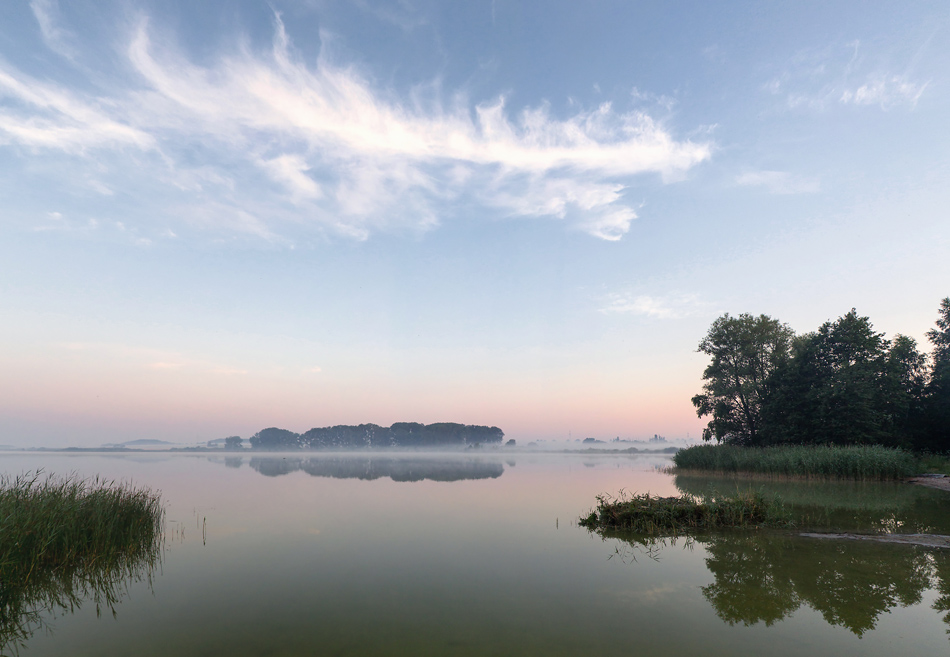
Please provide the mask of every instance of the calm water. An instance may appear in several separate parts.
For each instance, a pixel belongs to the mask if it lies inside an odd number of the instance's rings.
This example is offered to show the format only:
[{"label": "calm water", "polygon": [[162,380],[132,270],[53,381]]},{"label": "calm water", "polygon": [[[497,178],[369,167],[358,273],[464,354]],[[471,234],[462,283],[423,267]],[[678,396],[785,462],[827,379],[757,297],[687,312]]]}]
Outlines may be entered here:
[{"label": "calm water", "polygon": [[[950,552],[903,546],[805,539],[786,532],[727,532],[650,545],[628,536],[603,539],[577,527],[574,520],[593,505],[595,494],[623,490],[665,495],[731,489],[748,483],[664,475],[656,469],[667,463],[662,457],[600,457],[557,455],[362,457],[325,456],[273,458],[143,454],[138,456],[9,454],[0,456],[0,471],[13,474],[42,467],[47,472],[98,475],[161,489],[168,511],[169,538],[161,569],[148,580],[130,583],[112,613],[89,602],[77,610],[45,614],[50,626],[31,637],[21,655],[420,655],[770,655],[950,655]],[[950,534],[950,494],[908,485],[785,484],[772,487],[803,509],[814,527]]]}]

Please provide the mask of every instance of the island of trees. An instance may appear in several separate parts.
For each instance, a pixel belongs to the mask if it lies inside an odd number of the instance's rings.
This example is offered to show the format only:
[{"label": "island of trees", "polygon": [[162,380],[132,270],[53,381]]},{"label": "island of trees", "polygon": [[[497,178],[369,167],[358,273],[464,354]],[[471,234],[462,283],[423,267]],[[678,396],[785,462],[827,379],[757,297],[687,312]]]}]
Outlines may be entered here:
[{"label": "island of trees", "polygon": [[401,422],[385,427],[374,424],[344,425],[315,428],[301,434],[275,427],[263,429],[249,439],[252,449],[261,450],[381,449],[408,447],[415,448],[467,447],[482,444],[501,443],[504,433],[500,428],[494,427],[453,423],[438,423],[428,424]]},{"label": "island of trees", "polygon": [[699,417],[710,417],[703,439],[733,445],[757,447],[788,444],[877,445],[935,452],[950,451],[950,296],[941,301],[935,328],[926,334],[933,347],[930,354],[920,352],[914,339],[900,334],[890,339],[875,331],[868,317],[860,316],[854,309],[834,321],[827,321],[815,331],[798,335],[787,325],[766,315],[724,315],[715,320],[697,350],[712,357],[705,371],[703,391],[691,399]]}]

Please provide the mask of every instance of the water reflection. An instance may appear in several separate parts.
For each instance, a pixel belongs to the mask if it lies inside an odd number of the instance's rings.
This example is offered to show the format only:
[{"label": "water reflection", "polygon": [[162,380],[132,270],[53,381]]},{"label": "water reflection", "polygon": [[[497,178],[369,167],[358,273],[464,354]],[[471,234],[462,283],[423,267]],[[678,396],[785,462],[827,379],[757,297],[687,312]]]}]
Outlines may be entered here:
[{"label": "water reflection", "polygon": [[127,595],[129,586],[134,583],[145,581],[151,590],[152,577],[161,563],[162,544],[157,540],[144,549],[132,549],[121,557],[108,563],[81,561],[48,571],[33,569],[25,573],[15,564],[3,564],[0,568],[0,654],[16,653],[37,631],[50,632],[50,619],[58,613],[75,612],[85,604],[94,604],[97,616],[105,612],[117,616],[116,605]]},{"label": "water reflection", "polygon": [[818,611],[829,624],[844,627],[859,636],[874,628],[880,615],[898,606],[910,606],[920,603],[925,590],[944,581],[937,574],[935,555],[919,549],[865,542],[811,540],[787,536],[735,534],[714,537],[704,543],[708,555],[706,563],[716,582],[703,588],[703,594],[725,622],[749,625],[762,621],[767,625],[783,619],[805,604]]},{"label": "water reflection", "polygon": [[[638,553],[657,558],[680,539],[690,547],[701,546],[706,552],[705,565],[715,581],[702,588],[702,594],[723,621],[731,625],[774,625],[806,606],[818,612],[828,624],[845,628],[859,637],[875,628],[881,616],[897,608],[921,604],[925,593],[931,590],[937,595],[933,607],[950,627],[950,550],[862,541],[829,540],[801,537],[798,531],[733,530],[698,534],[677,539],[605,532],[601,536],[619,540],[617,551],[629,563]],[[808,529],[870,533],[919,533],[950,534],[946,492],[908,485],[850,482],[780,482],[677,475],[674,484],[683,494],[704,495],[730,493],[751,488],[780,497]]]},{"label": "water reflection", "polygon": [[913,533],[950,534],[950,514],[946,513],[948,499],[947,492],[910,484],[844,481],[783,481],[690,475],[675,475],[674,483],[679,492],[698,496],[722,494],[734,494],[738,491],[758,491],[768,496],[776,496],[792,509],[800,530],[852,531],[864,533]]},{"label": "water reflection", "polygon": [[[504,472],[504,465],[500,462],[477,459],[443,459],[408,457],[362,457],[346,456],[337,458],[321,456],[311,458],[289,457],[252,457],[249,461],[250,467],[265,476],[274,477],[300,471],[315,477],[370,480],[388,478],[398,482],[413,482],[427,480],[445,482],[499,478]],[[239,467],[242,463],[235,463],[233,458],[226,458],[225,465],[229,467]]]},{"label": "water reflection", "polygon": [[[702,546],[706,552],[705,564],[715,582],[702,588],[702,593],[721,619],[730,625],[754,625],[761,622],[768,626],[784,620],[804,606],[817,611],[829,625],[844,627],[859,637],[874,628],[882,615],[896,608],[921,604],[925,592],[932,589],[938,594],[932,609],[944,613],[943,619],[950,627],[950,551],[861,541],[817,540],[786,532],[754,532],[737,530],[689,537],[678,537],[689,547]],[[678,539],[626,535],[611,531],[603,537],[617,539],[622,546],[615,551],[627,562],[636,561],[635,553],[659,559],[663,550],[676,545]]]}]

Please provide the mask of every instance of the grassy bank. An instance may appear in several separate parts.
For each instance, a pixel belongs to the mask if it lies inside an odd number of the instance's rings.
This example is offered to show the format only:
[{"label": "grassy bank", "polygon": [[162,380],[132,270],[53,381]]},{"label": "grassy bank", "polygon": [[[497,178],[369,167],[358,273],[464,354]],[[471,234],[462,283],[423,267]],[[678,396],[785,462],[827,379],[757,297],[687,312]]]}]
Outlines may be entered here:
[{"label": "grassy bank", "polygon": [[113,609],[128,582],[150,576],[161,555],[164,510],[158,495],[148,490],[110,482],[45,477],[38,472],[11,478],[0,478],[0,650],[23,643],[36,629],[44,626],[45,613],[55,608],[67,609],[79,607],[84,600],[93,599],[98,611],[104,607]]},{"label": "grassy bank", "polygon": [[919,469],[919,473],[938,473],[950,475],[950,453],[927,454],[923,454],[920,458]]},{"label": "grassy bank", "polygon": [[756,493],[745,493],[730,497],[696,499],[691,496],[673,497],[660,497],[643,494],[629,497],[622,495],[618,498],[599,495],[597,507],[579,521],[580,525],[591,530],[603,530],[620,529],[642,534],[655,535],[670,535],[693,529],[711,529],[729,527],[784,526],[789,524],[789,517],[780,503]]},{"label": "grassy bank", "polygon": [[738,447],[727,445],[698,445],[680,451],[672,458],[675,468],[681,471],[688,470],[727,473],[748,473],[775,476],[881,480],[901,479],[915,474],[919,467],[918,458],[906,451],[878,446],[781,446],[761,448]]}]

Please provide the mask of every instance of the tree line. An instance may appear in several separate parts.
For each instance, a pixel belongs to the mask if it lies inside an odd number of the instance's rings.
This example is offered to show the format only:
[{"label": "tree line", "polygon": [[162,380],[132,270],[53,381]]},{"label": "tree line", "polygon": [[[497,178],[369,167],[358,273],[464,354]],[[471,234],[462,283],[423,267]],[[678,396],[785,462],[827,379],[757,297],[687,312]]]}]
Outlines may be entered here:
[{"label": "tree line", "polygon": [[269,450],[326,449],[375,449],[397,447],[419,447],[464,446],[482,443],[500,443],[505,433],[497,427],[451,423],[424,424],[403,422],[384,427],[375,424],[339,425],[330,427],[314,428],[302,434],[274,427],[261,430],[249,439],[252,449]]},{"label": "tree line", "polygon": [[931,451],[950,451],[950,296],[941,301],[935,328],[926,333],[933,350],[929,354],[919,351],[915,339],[898,334],[892,340],[875,331],[868,317],[859,316],[854,309],[834,321],[827,321],[815,331],[798,335],[786,324],[765,315],[724,315],[715,320],[697,350],[712,357],[703,374],[703,391],[691,399],[699,417],[711,417],[703,433],[703,440],[749,446],[784,444],[875,444]]}]

